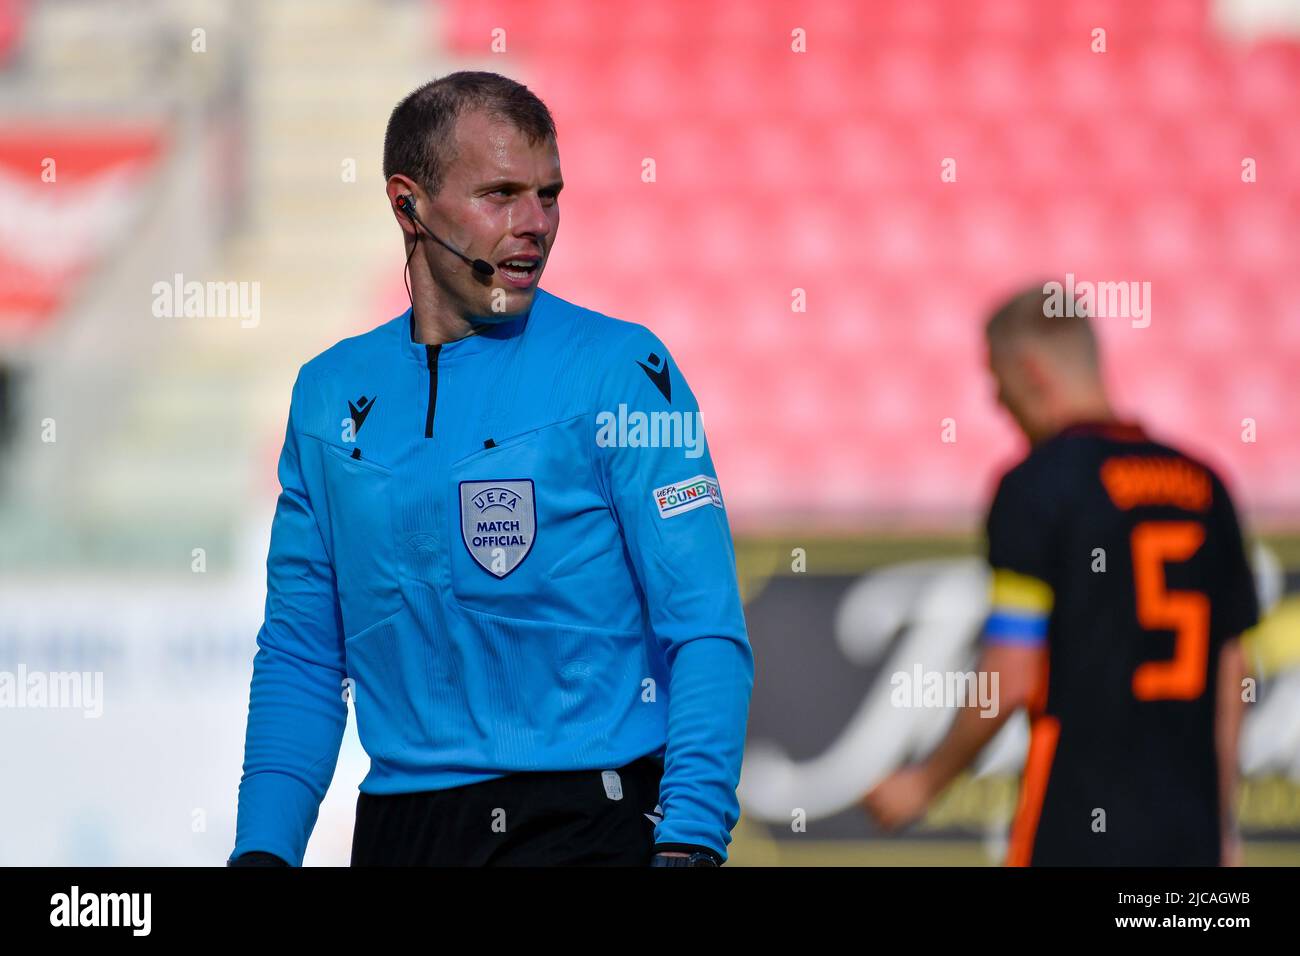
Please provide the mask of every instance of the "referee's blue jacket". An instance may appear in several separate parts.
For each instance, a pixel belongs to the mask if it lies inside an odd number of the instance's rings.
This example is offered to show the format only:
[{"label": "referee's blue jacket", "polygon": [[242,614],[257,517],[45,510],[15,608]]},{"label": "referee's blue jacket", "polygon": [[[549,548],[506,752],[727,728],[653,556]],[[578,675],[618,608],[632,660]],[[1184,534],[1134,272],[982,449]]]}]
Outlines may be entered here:
[{"label": "referee's blue jacket", "polygon": [[233,857],[259,849],[299,866],[334,770],[352,698],[361,742],[372,762],[361,791],[386,794],[457,787],[517,771],[614,769],[652,752],[665,756],[655,846],[706,846],[723,858],[739,813],[736,795],[753,672],[724,503],[691,390],[661,341],[644,327],[583,309],[538,288],[529,312],[455,342],[430,346],[413,341],[411,310],[366,333],[342,340],[301,367],[295,382],[278,476],[282,486],[272,526],[264,622],[257,637]]}]

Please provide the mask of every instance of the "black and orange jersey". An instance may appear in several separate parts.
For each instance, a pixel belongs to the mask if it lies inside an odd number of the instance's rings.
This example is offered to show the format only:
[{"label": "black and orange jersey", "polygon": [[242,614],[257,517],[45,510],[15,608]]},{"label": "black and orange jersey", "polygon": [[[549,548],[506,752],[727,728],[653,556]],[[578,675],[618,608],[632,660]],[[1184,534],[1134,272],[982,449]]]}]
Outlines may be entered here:
[{"label": "black and orange jersey", "polygon": [[1214,724],[1217,665],[1222,643],[1256,624],[1259,609],[1233,503],[1213,469],[1148,437],[1135,424],[1074,425],[1039,445],[1001,480],[987,520],[989,562],[993,570],[993,607],[983,640],[1046,645],[1046,669],[1040,691],[1030,703],[1031,739],[1007,863],[1011,865],[1217,865],[1220,853],[1220,821]]}]

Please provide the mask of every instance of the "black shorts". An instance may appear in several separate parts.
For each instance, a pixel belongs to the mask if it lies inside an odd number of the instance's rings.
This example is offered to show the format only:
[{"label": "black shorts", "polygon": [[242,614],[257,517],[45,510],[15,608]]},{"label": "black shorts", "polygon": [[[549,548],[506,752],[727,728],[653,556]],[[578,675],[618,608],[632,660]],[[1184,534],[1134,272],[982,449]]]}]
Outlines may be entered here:
[{"label": "black shorts", "polygon": [[352,866],[647,866],[651,861],[663,768],[662,757],[645,756],[625,766],[606,770],[519,772],[482,782],[448,789],[388,795],[359,794],[351,858]]}]

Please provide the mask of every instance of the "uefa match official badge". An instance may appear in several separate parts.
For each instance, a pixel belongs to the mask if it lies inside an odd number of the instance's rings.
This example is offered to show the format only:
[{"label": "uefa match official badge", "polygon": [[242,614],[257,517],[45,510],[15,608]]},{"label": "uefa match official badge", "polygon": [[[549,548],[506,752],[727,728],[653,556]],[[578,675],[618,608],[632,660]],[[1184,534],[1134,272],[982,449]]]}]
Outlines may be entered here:
[{"label": "uefa match official badge", "polygon": [[536,516],[534,486],[531,479],[460,481],[460,508],[463,540],[469,553],[482,568],[499,579],[504,578],[521,564],[531,551],[536,535]]},{"label": "uefa match official badge", "polygon": [[661,518],[670,518],[710,504],[720,508],[724,508],[718,481],[711,476],[699,475],[654,490],[652,496]]}]

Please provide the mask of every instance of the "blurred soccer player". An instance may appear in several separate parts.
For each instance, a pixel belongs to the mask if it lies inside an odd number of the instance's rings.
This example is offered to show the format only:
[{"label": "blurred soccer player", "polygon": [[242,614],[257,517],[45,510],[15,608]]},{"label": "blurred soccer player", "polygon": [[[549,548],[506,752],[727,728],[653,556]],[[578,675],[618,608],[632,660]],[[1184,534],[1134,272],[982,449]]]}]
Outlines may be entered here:
[{"label": "blurred soccer player", "polygon": [[1147,436],[1139,425],[1117,420],[1106,395],[1095,337],[1087,317],[1054,317],[1041,287],[1020,294],[997,310],[986,326],[989,361],[1000,400],[1033,446],[1028,456],[1002,478],[987,519],[988,559],[992,569],[991,612],[984,630],[978,670],[1000,673],[1001,702],[996,717],[982,717],[976,708],[961,708],[943,742],[923,761],[893,773],[863,798],[866,809],[888,830],[914,821],[1022,704],[1029,708],[1031,736],[1007,860],[1008,865],[1225,865],[1240,863],[1234,808],[1243,660],[1237,635],[1257,623],[1256,597],[1233,504],[1217,474],[1204,464]]}]

